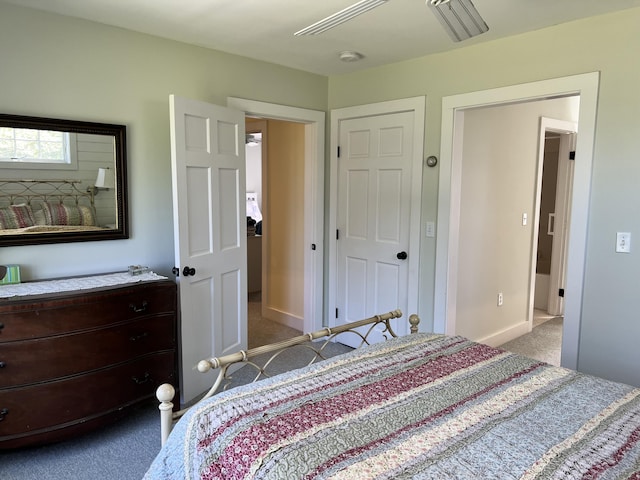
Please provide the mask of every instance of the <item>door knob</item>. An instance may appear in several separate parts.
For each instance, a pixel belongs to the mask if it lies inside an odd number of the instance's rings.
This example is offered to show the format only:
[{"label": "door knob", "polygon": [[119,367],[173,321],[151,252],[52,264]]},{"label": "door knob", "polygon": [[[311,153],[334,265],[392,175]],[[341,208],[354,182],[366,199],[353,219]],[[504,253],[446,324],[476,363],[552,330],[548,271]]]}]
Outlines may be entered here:
[{"label": "door knob", "polygon": [[400,260],[404,260],[407,259],[408,256],[406,252],[404,251],[402,251],[397,254],[397,258]]},{"label": "door knob", "polygon": [[195,275],[196,271],[195,268],[185,266],[182,273],[183,273],[183,276],[188,277],[186,276],[191,276]]}]

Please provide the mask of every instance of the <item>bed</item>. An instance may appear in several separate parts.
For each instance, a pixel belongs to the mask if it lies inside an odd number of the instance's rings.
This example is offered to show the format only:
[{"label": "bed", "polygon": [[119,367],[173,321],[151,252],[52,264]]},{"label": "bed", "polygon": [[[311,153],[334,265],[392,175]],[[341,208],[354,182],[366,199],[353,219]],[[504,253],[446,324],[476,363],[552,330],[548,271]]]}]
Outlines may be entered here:
[{"label": "bed", "polygon": [[[397,338],[392,333],[387,341],[363,347],[292,371],[212,395],[183,413],[144,478],[151,479],[243,479],[247,478],[274,479],[397,479],[408,478],[435,479],[595,479],[640,479],[640,389],[557,367],[459,337],[421,332]],[[199,369],[227,368],[228,360],[204,359]],[[171,416],[167,390],[160,388],[158,394],[165,400],[161,406]],[[251,351],[238,354],[241,362],[250,362]],[[417,317],[412,316],[412,332],[416,331]]]},{"label": "bed", "polygon": [[96,224],[94,199],[93,190],[83,191],[78,188],[79,180],[49,180],[5,179],[0,181],[0,235],[93,231],[100,231],[105,229]]}]

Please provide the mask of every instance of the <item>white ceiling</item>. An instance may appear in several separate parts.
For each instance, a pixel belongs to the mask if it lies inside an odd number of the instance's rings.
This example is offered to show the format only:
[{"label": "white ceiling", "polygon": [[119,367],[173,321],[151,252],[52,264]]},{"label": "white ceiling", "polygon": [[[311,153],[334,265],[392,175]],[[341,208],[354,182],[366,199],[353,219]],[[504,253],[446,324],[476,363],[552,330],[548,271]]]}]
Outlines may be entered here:
[{"label": "white ceiling", "polygon": [[[452,42],[424,0],[392,0],[320,35],[308,36],[293,36],[294,32],[353,4],[357,0],[0,0],[4,2],[81,18],[257,59],[323,75],[339,74],[422,56],[521,33],[604,13],[640,6],[640,0],[472,0],[489,27],[488,33],[459,43]],[[366,56],[357,63],[340,62],[338,55],[343,50],[355,50]]]}]

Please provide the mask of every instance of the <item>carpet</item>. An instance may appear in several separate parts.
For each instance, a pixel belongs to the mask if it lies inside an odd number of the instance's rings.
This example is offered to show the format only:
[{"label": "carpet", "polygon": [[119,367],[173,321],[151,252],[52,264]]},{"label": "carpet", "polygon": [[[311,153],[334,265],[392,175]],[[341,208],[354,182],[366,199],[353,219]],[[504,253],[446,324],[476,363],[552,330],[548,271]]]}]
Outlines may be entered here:
[{"label": "carpet", "polygon": [[563,319],[562,317],[555,317],[534,328],[530,333],[523,335],[500,346],[499,348],[519,354],[557,366],[560,366]]},{"label": "carpet", "polygon": [[[0,480],[100,480],[104,479],[133,480],[142,478],[160,448],[160,429],[157,402],[149,402],[131,412],[127,417],[105,428],[70,440],[43,446],[0,452]],[[55,409],[51,404],[48,408]]]}]

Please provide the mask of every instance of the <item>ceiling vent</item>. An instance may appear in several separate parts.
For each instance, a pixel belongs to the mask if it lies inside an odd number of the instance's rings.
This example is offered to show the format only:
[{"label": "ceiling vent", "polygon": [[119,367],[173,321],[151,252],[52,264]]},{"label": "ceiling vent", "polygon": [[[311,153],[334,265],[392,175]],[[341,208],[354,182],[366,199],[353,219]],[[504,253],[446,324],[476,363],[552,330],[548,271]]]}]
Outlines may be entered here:
[{"label": "ceiling vent", "polygon": [[434,13],[454,42],[459,42],[486,32],[490,29],[471,1],[472,0],[427,0],[427,4]]},{"label": "ceiling vent", "polygon": [[360,15],[387,2],[389,0],[362,0],[309,26],[302,29],[293,34],[297,36],[304,35],[317,35],[348,21],[355,17]]}]

